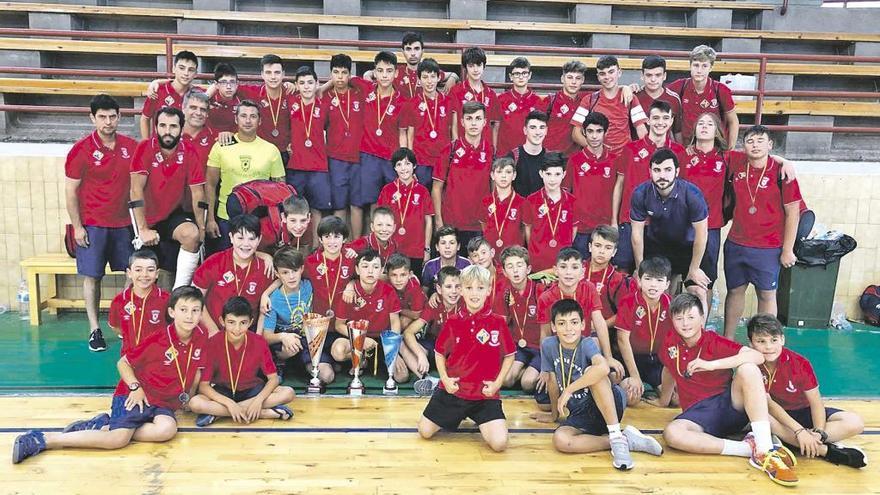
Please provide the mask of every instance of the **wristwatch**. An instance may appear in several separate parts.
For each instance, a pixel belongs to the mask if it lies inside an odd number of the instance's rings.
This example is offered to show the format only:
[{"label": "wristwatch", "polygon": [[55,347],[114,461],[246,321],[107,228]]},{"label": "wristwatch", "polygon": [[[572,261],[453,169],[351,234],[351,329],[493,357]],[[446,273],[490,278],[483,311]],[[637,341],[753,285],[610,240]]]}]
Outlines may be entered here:
[{"label": "wristwatch", "polygon": [[822,443],[826,443],[828,438],[828,437],[827,433],[823,430],[818,428],[813,428],[812,431],[820,435],[820,440]]},{"label": "wristwatch", "polygon": [[128,387],[129,391],[132,392],[138,390],[140,387],[140,383],[138,382],[134,382],[128,385]]}]

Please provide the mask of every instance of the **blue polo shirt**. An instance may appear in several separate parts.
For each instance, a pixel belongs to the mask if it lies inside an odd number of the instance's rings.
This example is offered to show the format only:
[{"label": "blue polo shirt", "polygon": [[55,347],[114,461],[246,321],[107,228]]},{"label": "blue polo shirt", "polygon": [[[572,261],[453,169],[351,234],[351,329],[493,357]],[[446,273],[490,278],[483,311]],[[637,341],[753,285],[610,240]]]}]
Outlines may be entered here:
[{"label": "blue polo shirt", "polygon": [[695,234],[692,223],[704,220],[708,217],[708,206],[702,193],[696,185],[683,179],[676,178],[669,196],[662,198],[651,181],[644,182],[636,188],[631,198],[631,221],[647,222],[645,230],[645,240],[662,245],[687,245],[693,243]]}]

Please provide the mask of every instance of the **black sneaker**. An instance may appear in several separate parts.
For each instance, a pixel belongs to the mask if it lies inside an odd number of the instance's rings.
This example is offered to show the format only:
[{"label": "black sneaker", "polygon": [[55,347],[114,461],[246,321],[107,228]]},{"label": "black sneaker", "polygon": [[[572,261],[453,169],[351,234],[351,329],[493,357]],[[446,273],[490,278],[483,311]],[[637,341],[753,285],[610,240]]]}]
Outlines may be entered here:
[{"label": "black sneaker", "polygon": [[106,350],[107,346],[100,328],[96,328],[91,332],[88,343],[89,350],[93,352],[100,352]]},{"label": "black sneaker", "polygon": [[827,443],[827,452],[824,458],[829,462],[838,465],[842,465],[855,468],[862,468],[867,466],[867,458],[865,454],[861,449],[854,447],[850,447],[839,444]]}]

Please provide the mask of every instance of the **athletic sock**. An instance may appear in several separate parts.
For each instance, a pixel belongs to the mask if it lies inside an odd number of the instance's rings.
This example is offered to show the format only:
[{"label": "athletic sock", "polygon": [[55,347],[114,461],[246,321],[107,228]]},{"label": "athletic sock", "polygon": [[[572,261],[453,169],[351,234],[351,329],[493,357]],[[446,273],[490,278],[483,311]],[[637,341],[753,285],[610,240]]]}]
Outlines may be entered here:
[{"label": "athletic sock", "polygon": [[771,435],[771,430],[769,421],[755,421],[751,423],[751,429],[754,434],[756,449],[758,453],[766,453],[773,449],[773,445]]},{"label": "athletic sock", "polygon": [[190,252],[181,248],[179,251],[177,261],[177,267],[175,275],[174,289],[178,288],[178,287],[190,285],[194,271],[198,265],[199,259],[199,252]]},{"label": "athletic sock", "polygon": [[607,425],[607,427],[609,434],[609,438],[623,437],[619,422],[618,424],[611,425]]},{"label": "athletic sock", "polygon": [[747,442],[723,439],[723,447],[720,455],[744,457],[752,457],[752,448]]}]

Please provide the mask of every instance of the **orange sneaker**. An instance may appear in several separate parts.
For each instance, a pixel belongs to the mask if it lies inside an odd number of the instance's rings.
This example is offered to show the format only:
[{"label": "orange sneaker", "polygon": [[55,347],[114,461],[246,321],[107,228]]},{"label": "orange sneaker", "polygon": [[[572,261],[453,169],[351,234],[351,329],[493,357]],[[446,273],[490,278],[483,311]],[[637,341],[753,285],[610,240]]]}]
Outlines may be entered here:
[{"label": "orange sneaker", "polygon": [[[772,439],[774,448],[778,453],[783,462],[790,468],[797,466],[797,460],[794,454],[778,440],[778,438],[774,436]],[[756,444],[753,433],[749,432],[742,440],[750,445],[753,453],[756,452]]]},{"label": "orange sneaker", "polygon": [[795,486],[799,481],[793,467],[789,466],[783,459],[783,455],[776,448],[764,454],[753,454],[749,461],[750,465],[766,473],[775,483],[785,486]]}]

